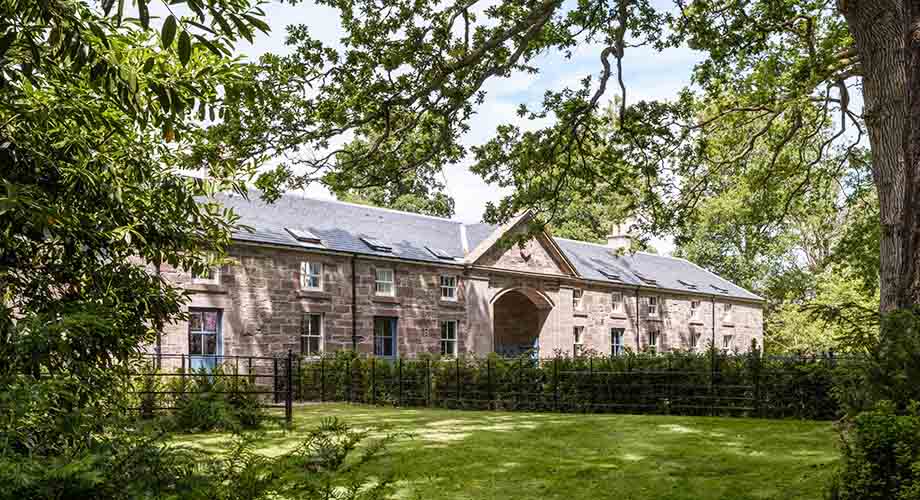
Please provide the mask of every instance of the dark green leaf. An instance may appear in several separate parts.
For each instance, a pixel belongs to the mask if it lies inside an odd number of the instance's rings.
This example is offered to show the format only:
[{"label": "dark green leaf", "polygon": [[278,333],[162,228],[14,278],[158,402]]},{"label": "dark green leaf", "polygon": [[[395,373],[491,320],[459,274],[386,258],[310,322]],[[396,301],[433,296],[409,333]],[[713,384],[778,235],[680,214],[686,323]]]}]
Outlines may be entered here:
[{"label": "dark green leaf", "polygon": [[270,28],[268,24],[264,21],[256,16],[249,14],[244,14],[245,19],[248,20],[251,24],[264,33],[268,34],[270,32]]},{"label": "dark green leaf", "polygon": [[180,35],[178,45],[180,61],[181,61],[183,65],[187,64],[190,59],[191,53],[191,44],[189,35],[187,31],[183,30]]},{"label": "dark green leaf", "polygon": [[195,38],[211,52],[219,57],[223,57],[223,53],[210,41],[201,35],[195,34]]},{"label": "dark green leaf", "polygon": [[172,43],[175,37],[177,26],[177,22],[175,16],[169,15],[164,22],[161,32],[161,41],[163,49],[168,49]]},{"label": "dark green leaf", "polygon": [[10,47],[17,36],[15,31],[11,31],[4,35],[0,40],[0,58],[4,55]]},{"label": "dark green leaf", "polygon": [[143,68],[143,73],[149,73],[150,71],[153,67],[155,63],[155,59],[151,56],[146,60],[144,65]]}]

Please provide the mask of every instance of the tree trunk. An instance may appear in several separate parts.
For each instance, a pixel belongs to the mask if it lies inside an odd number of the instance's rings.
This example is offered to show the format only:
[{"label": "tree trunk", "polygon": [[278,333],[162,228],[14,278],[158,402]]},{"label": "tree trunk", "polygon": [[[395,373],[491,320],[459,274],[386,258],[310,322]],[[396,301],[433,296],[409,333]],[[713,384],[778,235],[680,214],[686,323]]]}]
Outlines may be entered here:
[{"label": "tree trunk", "polygon": [[915,170],[905,168],[905,148],[908,119],[908,75],[905,54],[905,14],[902,6],[894,0],[837,0],[854,40],[863,72],[864,115],[872,153],[872,171],[879,198],[882,230],[880,249],[880,266],[881,312],[889,312],[913,303],[916,273],[914,264],[920,259],[913,235],[919,234],[913,193],[918,179]]}]

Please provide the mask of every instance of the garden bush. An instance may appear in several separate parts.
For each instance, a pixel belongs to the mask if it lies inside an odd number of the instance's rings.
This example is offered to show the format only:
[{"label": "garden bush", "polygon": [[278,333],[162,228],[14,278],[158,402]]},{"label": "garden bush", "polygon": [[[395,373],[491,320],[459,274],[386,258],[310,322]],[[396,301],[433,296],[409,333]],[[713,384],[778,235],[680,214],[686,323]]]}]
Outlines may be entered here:
[{"label": "garden bush", "polygon": [[623,356],[601,356],[588,351],[576,357],[559,352],[555,358],[538,359],[528,356],[508,358],[495,355],[448,358],[432,355],[397,360],[358,356],[352,351],[340,351],[319,360],[303,361],[299,377],[302,397],[307,400],[346,401],[379,404],[474,409],[542,410],[750,416],[834,419],[841,415],[841,401],[847,393],[833,390],[839,380],[852,384],[858,363],[850,359],[781,357],[762,358],[757,350],[749,354],[729,355],[719,352],[672,352],[664,354],[626,352]]},{"label": "garden bush", "polygon": [[874,409],[860,413],[850,421],[841,424],[843,428],[841,435],[843,461],[841,469],[831,489],[831,498],[842,500],[920,500],[920,403],[912,403],[906,413],[898,412],[896,405],[889,401],[878,403]]},{"label": "garden bush", "polygon": [[172,408],[166,415],[175,429],[185,432],[236,431],[259,428],[266,417],[260,402],[257,386],[246,377],[239,376],[236,368],[225,365],[219,365],[211,370],[202,369],[180,376],[164,376],[152,371],[143,372],[135,380],[135,390],[142,418],[148,418],[155,414],[155,408]]}]

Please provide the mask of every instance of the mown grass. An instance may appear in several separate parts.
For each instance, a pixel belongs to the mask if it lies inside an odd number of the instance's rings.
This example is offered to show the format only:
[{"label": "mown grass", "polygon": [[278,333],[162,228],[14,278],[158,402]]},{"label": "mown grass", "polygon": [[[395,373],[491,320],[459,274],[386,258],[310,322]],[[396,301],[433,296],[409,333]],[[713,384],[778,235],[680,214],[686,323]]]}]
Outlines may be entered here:
[{"label": "mown grass", "polygon": [[[338,417],[355,426],[374,430],[374,434],[408,433],[412,436],[400,439],[372,469],[376,473],[394,472],[401,478],[396,498],[449,499],[796,499],[820,499],[837,459],[836,438],[830,422],[661,416],[483,412],[418,409],[395,409],[339,404],[324,404],[296,408],[293,431],[267,430],[257,441],[260,453],[280,454],[299,443],[306,431],[325,417]],[[181,440],[219,452],[227,445],[226,435],[185,436]]]}]

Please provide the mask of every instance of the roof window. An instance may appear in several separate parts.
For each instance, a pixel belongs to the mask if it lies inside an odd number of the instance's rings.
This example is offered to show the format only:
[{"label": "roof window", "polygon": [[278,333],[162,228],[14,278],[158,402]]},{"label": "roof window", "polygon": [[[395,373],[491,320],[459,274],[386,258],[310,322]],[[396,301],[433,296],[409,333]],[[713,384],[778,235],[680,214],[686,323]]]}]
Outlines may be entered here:
[{"label": "roof window", "polygon": [[392,252],[392,247],[374,238],[368,237],[362,237],[360,238],[370,249],[381,252]]},{"label": "roof window", "polygon": [[286,231],[298,241],[307,243],[316,244],[322,244],[321,239],[316,235],[310,231],[305,229],[295,228],[285,228]]},{"label": "roof window", "polygon": [[435,247],[426,246],[425,248],[434,256],[439,259],[446,260],[452,260],[455,258],[449,254],[445,251],[439,248]]}]

